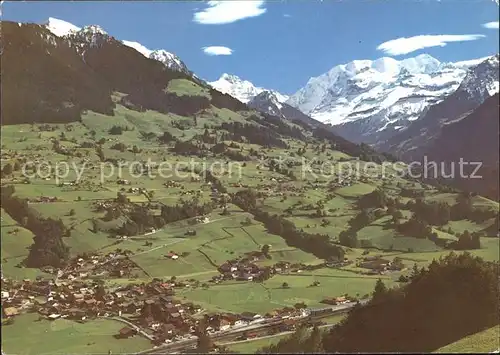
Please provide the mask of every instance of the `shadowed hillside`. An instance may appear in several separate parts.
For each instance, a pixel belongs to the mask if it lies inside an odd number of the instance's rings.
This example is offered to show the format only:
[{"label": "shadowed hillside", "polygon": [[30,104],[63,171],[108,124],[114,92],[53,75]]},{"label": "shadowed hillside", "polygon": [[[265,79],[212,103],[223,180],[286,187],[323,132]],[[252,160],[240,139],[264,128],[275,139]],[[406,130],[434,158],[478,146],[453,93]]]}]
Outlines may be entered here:
[{"label": "shadowed hillside", "polygon": [[11,22],[1,22],[3,48],[1,65],[2,81],[2,124],[41,122],[65,122],[76,121],[80,119],[80,112],[87,109],[106,114],[112,115],[114,105],[111,99],[111,89],[91,68],[85,64],[68,42],[55,36],[48,30],[38,25],[30,24],[19,24]]},{"label": "shadowed hillside", "polygon": [[[454,179],[453,184],[458,188],[477,192],[498,201],[498,165],[499,131],[499,97],[497,93],[488,99],[468,116],[457,122],[444,126],[440,135],[429,149],[427,153],[429,161],[434,161],[449,166],[453,161],[457,165],[461,158],[466,162],[481,162],[481,167],[473,174],[483,177],[479,179],[461,178]],[[464,166],[464,172],[468,175],[474,173],[475,165]]]},{"label": "shadowed hillside", "polygon": [[330,332],[323,335],[314,330],[306,337],[302,329],[276,344],[259,350],[258,353],[309,352],[343,353],[412,352],[431,352],[446,345],[499,324],[498,303],[499,290],[498,281],[498,263],[486,262],[467,253],[459,255],[452,253],[447,256],[431,263],[427,269],[419,269],[415,266],[409,283],[403,287],[388,289],[379,278],[375,287],[372,300],[365,306],[358,306],[351,310],[347,318],[336,325]]}]

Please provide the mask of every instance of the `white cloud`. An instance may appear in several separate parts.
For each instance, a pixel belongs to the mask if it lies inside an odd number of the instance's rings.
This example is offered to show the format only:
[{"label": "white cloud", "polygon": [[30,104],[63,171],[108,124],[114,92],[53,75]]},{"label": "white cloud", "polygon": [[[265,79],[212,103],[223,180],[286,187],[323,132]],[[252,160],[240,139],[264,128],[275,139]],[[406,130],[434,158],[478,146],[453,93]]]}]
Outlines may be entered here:
[{"label": "white cloud", "polygon": [[484,28],[491,29],[498,29],[500,28],[499,25],[499,21],[494,21],[492,22],[485,23],[482,25]]},{"label": "white cloud", "polygon": [[288,18],[292,17],[291,16],[290,14],[284,14],[283,17]]},{"label": "white cloud", "polygon": [[227,55],[231,55],[233,51],[232,49],[227,47],[221,46],[207,46],[209,47],[204,47],[202,48],[205,54],[212,56]]},{"label": "white cloud", "polygon": [[263,7],[265,1],[252,1],[246,0],[242,1],[236,0],[230,1],[208,1],[208,7],[201,11],[195,13],[192,21],[202,24],[226,24],[235,22],[242,19],[260,16],[266,12],[266,8]]},{"label": "white cloud", "polygon": [[447,45],[447,43],[452,42],[473,41],[485,37],[484,35],[476,34],[469,34],[465,35],[422,35],[405,38],[406,37],[399,38],[385,42],[380,45],[376,48],[390,55],[401,55],[410,53],[421,49],[438,46],[443,47]]}]

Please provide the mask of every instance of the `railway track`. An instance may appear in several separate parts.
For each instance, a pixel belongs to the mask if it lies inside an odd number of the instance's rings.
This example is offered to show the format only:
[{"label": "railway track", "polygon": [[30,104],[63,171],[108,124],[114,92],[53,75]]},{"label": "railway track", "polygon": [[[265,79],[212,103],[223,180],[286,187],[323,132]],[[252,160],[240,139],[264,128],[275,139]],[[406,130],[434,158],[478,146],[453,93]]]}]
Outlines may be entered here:
[{"label": "railway track", "polygon": [[[273,328],[277,330],[274,334],[278,335],[287,331],[280,331],[279,327],[284,324],[284,320],[277,320],[275,321],[269,322],[257,327],[246,327],[240,330],[233,330],[229,332],[211,335],[211,339],[215,342],[219,343],[230,342],[236,340],[246,333],[250,333],[255,336],[251,338],[257,339],[260,337],[269,335]],[[144,351],[138,354],[170,354],[180,352],[184,350],[193,349],[197,343],[197,339],[189,339],[183,341],[162,345],[155,348]],[[320,315],[304,317],[297,322],[297,324],[302,324],[310,322],[313,323],[325,318],[345,313],[355,306],[355,304],[349,304],[342,308],[326,313]],[[364,300],[359,303],[365,304],[368,300]]]}]

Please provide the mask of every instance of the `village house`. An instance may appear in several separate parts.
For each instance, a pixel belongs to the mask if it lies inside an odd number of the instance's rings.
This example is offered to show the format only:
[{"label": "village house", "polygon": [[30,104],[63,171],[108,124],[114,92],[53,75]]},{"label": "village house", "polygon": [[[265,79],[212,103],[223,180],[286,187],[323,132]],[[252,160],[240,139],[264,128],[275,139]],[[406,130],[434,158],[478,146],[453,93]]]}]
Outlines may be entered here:
[{"label": "village house", "polygon": [[224,331],[228,330],[231,326],[231,324],[229,320],[223,318],[223,319],[220,320],[219,325],[219,329],[220,331]]},{"label": "village house", "polygon": [[120,339],[124,338],[128,338],[133,336],[137,334],[137,331],[127,326],[120,329],[119,334],[118,333],[115,337]]},{"label": "village house", "polygon": [[49,203],[47,202],[57,202],[58,200],[58,198],[56,197],[46,196],[42,196],[35,200],[35,202]]},{"label": "village house", "polygon": [[252,281],[253,279],[253,275],[248,273],[243,272],[239,274],[238,275],[236,279],[238,280],[245,281]]},{"label": "village house", "polygon": [[186,231],[185,235],[188,236],[196,236],[196,231],[194,230],[190,229]]},{"label": "village house", "polygon": [[170,323],[165,323],[167,324],[163,324],[163,329],[162,329],[164,334],[167,334],[173,336],[176,331],[176,326],[174,324]]},{"label": "village house", "polygon": [[201,216],[203,217],[197,217],[196,220],[197,223],[209,223],[210,221],[209,217],[205,216]]},{"label": "village house", "polygon": [[242,320],[249,322],[251,322],[262,318],[262,316],[256,313],[252,312],[244,312],[240,314]]},{"label": "village house", "polygon": [[15,307],[5,307],[7,308],[3,308],[3,312],[5,317],[12,317],[19,314],[19,312],[17,308]]},{"label": "village house", "polygon": [[179,257],[178,255],[172,252],[170,252],[168,253],[164,256],[173,260],[177,260]]},{"label": "village house", "polygon": [[297,321],[293,319],[287,319],[283,321],[283,326],[284,324],[287,328],[287,330],[294,330],[296,325]]},{"label": "village house", "polygon": [[369,269],[380,272],[381,271],[386,271],[389,266],[390,262],[391,261],[380,258],[375,257],[366,257],[363,261],[358,263],[358,267]]}]

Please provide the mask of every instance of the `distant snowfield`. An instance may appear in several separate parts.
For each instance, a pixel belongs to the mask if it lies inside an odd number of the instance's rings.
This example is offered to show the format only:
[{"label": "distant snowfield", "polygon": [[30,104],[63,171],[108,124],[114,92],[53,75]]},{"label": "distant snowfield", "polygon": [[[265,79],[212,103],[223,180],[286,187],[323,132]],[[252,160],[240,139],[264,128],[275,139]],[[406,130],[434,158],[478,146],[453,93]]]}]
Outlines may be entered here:
[{"label": "distant snowfield", "polygon": [[73,32],[77,32],[82,29],[66,21],[50,17],[46,23],[45,24],[46,27],[55,35],[59,37],[61,37],[69,34]]},{"label": "distant snowfield", "polygon": [[150,55],[153,51],[147,48],[141,44],[137,42],[123,40],[122,43],[129,47],[133,48],[146,57],[149,57]]},{"label": "distant snowfield", "polygon": [[377,130],[394,120],[414,120],[430,104],[443,99],[457,88],[464,77],[468,67],[479,63],[482,59],[452,63],[442,63],[428,55],[424,54],[416,57],[398,61],[392,58],[385,57],[373,61],[367,60],[361,60],[334,67],[329,72],[309,80],[305,87],[300,90],[286,102],[314,118],[325,123],[337,125],[379,115]]},{"label": "distant snowfield", "polygon": [[259,87],[257,87],[252,83],[250,81],[244,80],[235,75],[224,73],[218,80],[207,83],[217,90],[228,95],[232,96],[240,101],[244,103],[248,103],[254,98],[261,93],[265,91],[271,92],[278,100],[278,102],[285,102],[289,97],[280,93],[276,91],[266,89]]}]

